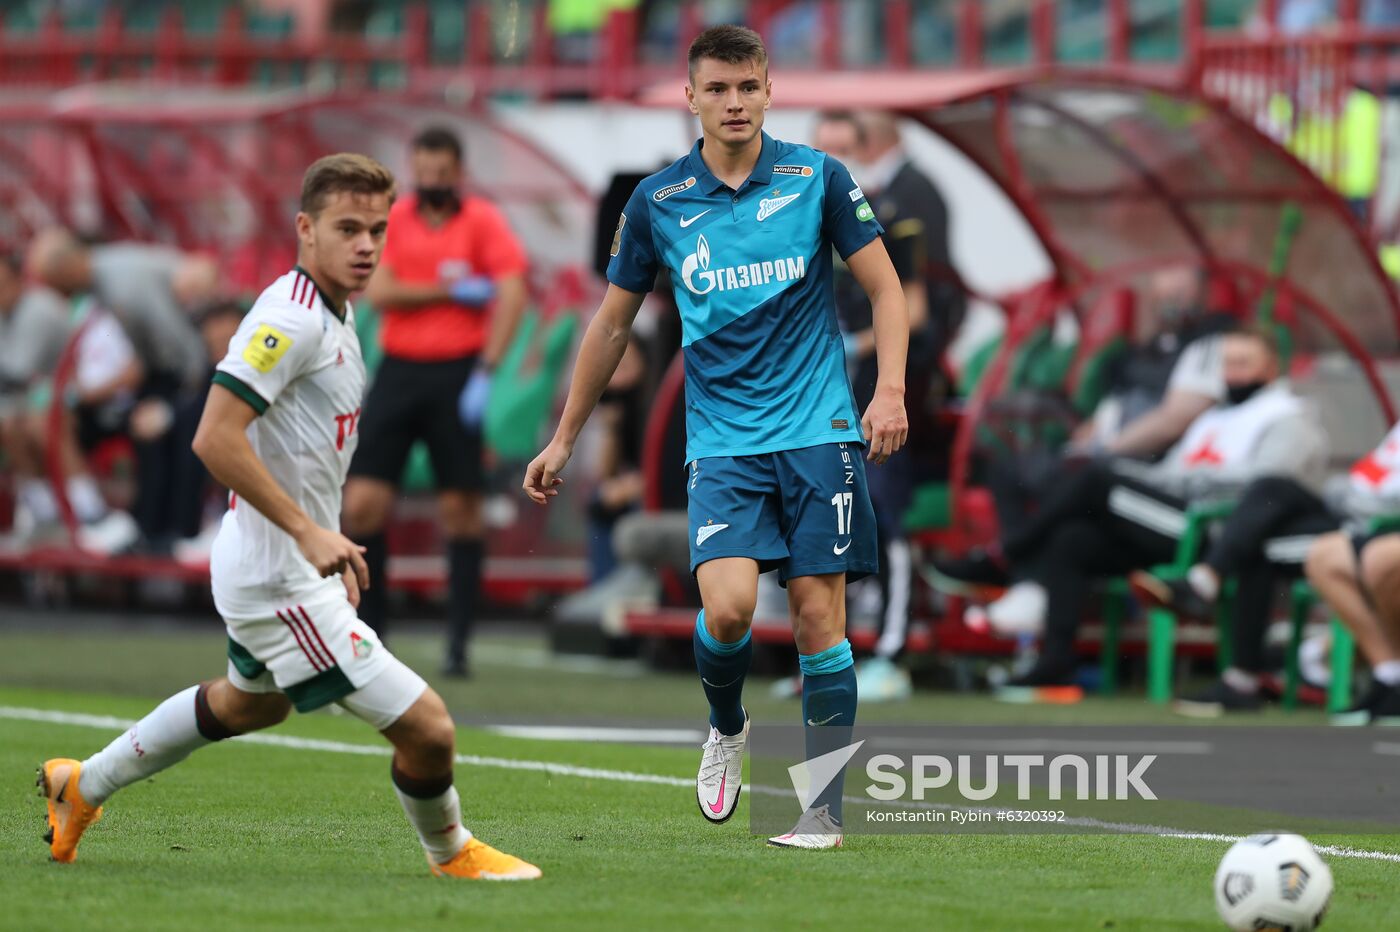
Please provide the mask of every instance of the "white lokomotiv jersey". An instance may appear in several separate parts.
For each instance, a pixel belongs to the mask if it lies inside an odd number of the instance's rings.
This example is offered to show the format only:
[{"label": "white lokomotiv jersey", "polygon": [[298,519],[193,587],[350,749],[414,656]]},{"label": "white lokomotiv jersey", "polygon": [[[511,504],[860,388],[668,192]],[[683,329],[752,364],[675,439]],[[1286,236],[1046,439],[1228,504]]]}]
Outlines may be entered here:
[{"label": "white lokomotiv jersey", "polygon": [[[308,274],[298,267],[267,287],[244,318],[214,376],[214,382],[235,393],[259,414],[247,431],[253,449],[274,479],[317,525],[339,529],[343,486],[358,439],[357,431],[366,375],[350,302],[337,315]],[[263,613],[269,604],[288,604],[287,595],[341,583],[337,579],[323,580],[301,553],[293,538],[247,504],[232,495],[211,555],[211,574],[216,605],[225,617]]]}]

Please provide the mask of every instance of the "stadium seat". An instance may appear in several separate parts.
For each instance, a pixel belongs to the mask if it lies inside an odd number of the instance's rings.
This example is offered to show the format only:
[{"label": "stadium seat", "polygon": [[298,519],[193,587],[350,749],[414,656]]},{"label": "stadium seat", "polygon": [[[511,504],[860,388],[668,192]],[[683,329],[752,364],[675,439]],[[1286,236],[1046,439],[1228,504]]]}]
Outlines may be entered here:
[{"label": "stadium seat", "polygon": [[[1176,646],[1177,617],[1170,611],[1159,607],[1148,609],[1147,695],[1150,702],[1164,704],[1171,700]],[[1181,579],[1197,560],[1210,525],[1229,516],[1235,503],[1222,503],[1188,508],[1186,527],[1179,541],[1173,562],[1152,567],[1152,574],[1164,579]],[[1117,646],[1120,642],[1120,631],[1125,613],[1123,609],[1129,594],[1127,579],[1116,576],[1105,585],[1104,633],[1101,654],[1101,692],[1110,693],[1116,688]],[[1222,668],[1228,665],[1231,647],[1229,633],[1229,592],[1220,601],[1217,613],[1218,657]]]}]

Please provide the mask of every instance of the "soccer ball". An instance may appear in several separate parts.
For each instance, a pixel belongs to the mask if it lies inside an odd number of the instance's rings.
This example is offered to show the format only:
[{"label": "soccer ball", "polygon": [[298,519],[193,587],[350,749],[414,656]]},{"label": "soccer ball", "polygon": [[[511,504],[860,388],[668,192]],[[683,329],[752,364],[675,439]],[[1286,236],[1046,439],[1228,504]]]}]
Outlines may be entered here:
[{"label": "soccer ball", "polygon": [[1218,912],[1229,928],[1238,932],[1273,930],[1277,932],[1308,932],[1321,925],[1333,888],[1333,879],[1329,868],[1305,839],[1294,834],[1258,834],[1242,839],[1229,849],[1220,863],[1214,879],[1215,900]]}]

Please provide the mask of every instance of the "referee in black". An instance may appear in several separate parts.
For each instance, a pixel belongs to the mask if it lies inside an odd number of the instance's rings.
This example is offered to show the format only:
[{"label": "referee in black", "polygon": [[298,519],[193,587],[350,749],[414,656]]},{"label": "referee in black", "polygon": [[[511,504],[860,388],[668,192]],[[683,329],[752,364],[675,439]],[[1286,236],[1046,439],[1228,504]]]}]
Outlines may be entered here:
[{"label": "referee in black", "polygon": [[[855,153],[832,152],[839,158],[856,156],[858,182],[884,229],[883,240],[903,286],[910,318],[907,390],[911,451],[922,455],[894,459],[868,471],[880,542],[881,634],[873,658],[859,667],[859,689],[863,702],[901,698],[909,692],[908,674],[894,665],[906,642],[913,576],[911,551],[902,519],[911,502],[922,464],[943,454],[928,447],[938,435],[932,415],[946,392],[941,359],[962,320],[966,301],[951,267],[948,209],[934,183],[913,163],[902,145],[896,118],[885,112],[854,114],[843,110],[822,114],[816,130],[818,147],[832,149],[854,147]],[[853,389],[858,406],[868,405],[876,387],[877,371],[870,304],[861,288],[839,263],[835,284],[837,310],[845,338]]]}]

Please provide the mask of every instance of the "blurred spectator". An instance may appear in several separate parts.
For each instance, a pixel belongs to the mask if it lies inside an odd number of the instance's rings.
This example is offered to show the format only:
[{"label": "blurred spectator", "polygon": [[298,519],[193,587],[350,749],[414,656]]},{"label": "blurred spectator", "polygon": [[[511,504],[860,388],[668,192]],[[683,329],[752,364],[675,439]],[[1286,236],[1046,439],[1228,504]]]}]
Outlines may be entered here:
[{"label": "blurred spectator", "polygon": [[147,542],[161,549],[178,533],[169,486],[176,463],[187,451],[177,451],[172,432],[178,410],[206,388],[207,365],[204,346],[189,311],[213,298],[218,282],[217,266],[210,259],[155,245],[125,242],[87,247],[65,230],[49,230],[38,236],[29,253],[29,267],[40,279],[67,296],[91,293],[100,306],[115,316],[133,347],[142,377],[128,425],[136,454],[137,478],[135,517]]},{"label": "blurred spectator", "polygon": [[[345,532],[367,547],[365,557],[373,580],[386,580],[387,550],[385,532],[409,450],[419,440],[426,442],[439,492],[439,511],[447,540],[449,641],[444,671],[449,675],[468,676],[468,644],[479,597],[484,550],[483,496],[486,486],[483,459],[482,423],[491,388],[491,374],[513,339],[527,298],[525,251],[496,206],[464,189],[462,142],[449,128],[427,127],[413,139],[411,158],[414,191],[395,202],[382,259],[366,295],[384,313],[380,341],[385,355],[366,398],[359,428],[361,440],[352,463],[344,499]],[[386,585],[375,585],[363,593],[360,616],[383,637],[387,620]]]},{"label": "blurred spectator", "polygon": [[1368,724],[1379,720],[1400,719],[1400,536],[1388,530],[1372,532],[1368,518],[1400,516],[1400,424],[1396,425],[1375,450],[1356,463],[1331,497],[1341,501],[1347,521],[1341,532],[1317,538],[1307,556],[1306,570],[1309,581],[1356,638],[1356,642],[1372,671],[1372,687],[1358,703],[1338,716],[1340,724]]},{"label": "blurred spectator", "polygon": [[[1367,546],[1367,522],[1375,516],[1400,514],[1400,428],[1397,424],[1376,449],[1356,462],[1347,474],[1327,483],[1322,496],[1295,480],[1275,475],[1259,479],[1245,489],[1240,501],[1207,548],[1202,560],[1191,568],[1184,579],[1162,580],[1146,572],[1133,573],[1134,588],[1142,598],[1189,618],[1211,620],[1227,578],[1237,581],[1232,603],[1233,663],[1210,689],[1177,702],[1178,710],[1195,716],[1258,708],[1264,663],[1264,642],[1277,579],[1297,576],[1305,559],[1315,586],[1357,630],[1357,638],[1369,660],[1381,665],[1380,684],[1400,687],[1400,663],[1385,667],[1386,662],[1400,658],[1385,655],[1385,632],[1375,624],[1369,610],[1359,615],[1353,610],[1360,596],[1357,555]],[[1351,712],[1359,714],[1384,697],[1375,690]],[[1327,534],[1345,522],[1347,534]]]},{"label": "blurred spectator", "polygon": [[42,456],[43,420],[47,406],[48,377],[54,370],[68,337],[68,310],[60,296],[49,289],[23,286],[21,262],[14,254],[0,253],[0,438],[8,462],[15,473],[18,504],[15,523],[18,536],[27,537],[36,527],[58,521],[57,505],[45,474]]},{"label": "blurred spectator", "polygon": [[140,537],[136,522],[128,513],[108,507],[86,462],[86,454],[98,449],[105,441],[122,437],[135,392],[143,372],[121,327],[112,316],[89,301],[81,332],[77,335],[71,383],[61,386],[63,411],[57,434],[50,430],[49,410],[52,385],[45,379],[31,396],[31,407],[7,434],[7,451],[21,479],[15,531],[21,541],[32,541],[58,529],[59,509],[48,476],[48,452],[50,444],[58,444],[58,466],[63,477],[65,494],[78,525],[76,542],[83,550],[109,555],[129,549]]},{"label": "blurred spectator", "polygon": [[641,466],[643,439],[648,408],[648,389],[647,355],[636,334],[631,333],[627,348],[595,411],[604,431],[595,473],[598,481],[588,508],[588,540],[591,583],[596,583],[613,572],[617,565],[612,540],[613,530],[619,519],[640,506],[644,488]]},{"label": "blurred spectator", "polygon": [[[1204,277],[1187,267],[1161,271],[1149,278],[1146,295],[1153,322],[1152,335],[1141,345],[1135,344],[1111,366],[1105,395],[1092,416],[1075,431],[1069,449],[1054,457],[1034,456],[992,459],[986,465],[986,483],[992,492],[1003,541],[1021,531],[1040,502],[1091,460],[1116,457],[1155,458],[1180,439],[1195,419],[1226,397],[1221,350],[1222,333],[1235,326],[1236,294],[1227,280],[1214,281],[1207,290]],[[1045,592],[1035,581],[1013,577],[1003,557],[1001,542],[962,557],[934,560],[930,576],[942,592],[976,598],[990,590],[1010,585],[1004,596],[985,608],[969,608],[969,620],[976,626],[987,625],[1007,635],[1037,629],[1044,612]]]},{"label": "blurred spectator", "polygon": [[1040,509],[1017,534],[1004,540],[1005,556],[1045,592],[1043,650],[1034,668],[1009,682],[1014,688],[1071,685],[1075,670],[1073,645],[1093,578],[1127,572],[1171,560],[1185,524],[1184,512],[1192,504],[1239,494],[1241,488],[1266,476],[1291,477],[1307,488],[1319,488],[1326,468],[1327,440],[1317,416],[1282,377],[1273,331],[1253,328],[1228,335],[1222,345],[1227,401],[1200,416],[1161,462],[1150,466],[1123,460],[1084,467],[1046,497]]},{"label": "blurred spectator", "polygon": [[554,54],[558,61],[568,64],[583,64],[595,61],[600,52],[599,35],[613,10],[633,10],[638,8],[640,0],[548,0],[548,23],[555,42]]}]

